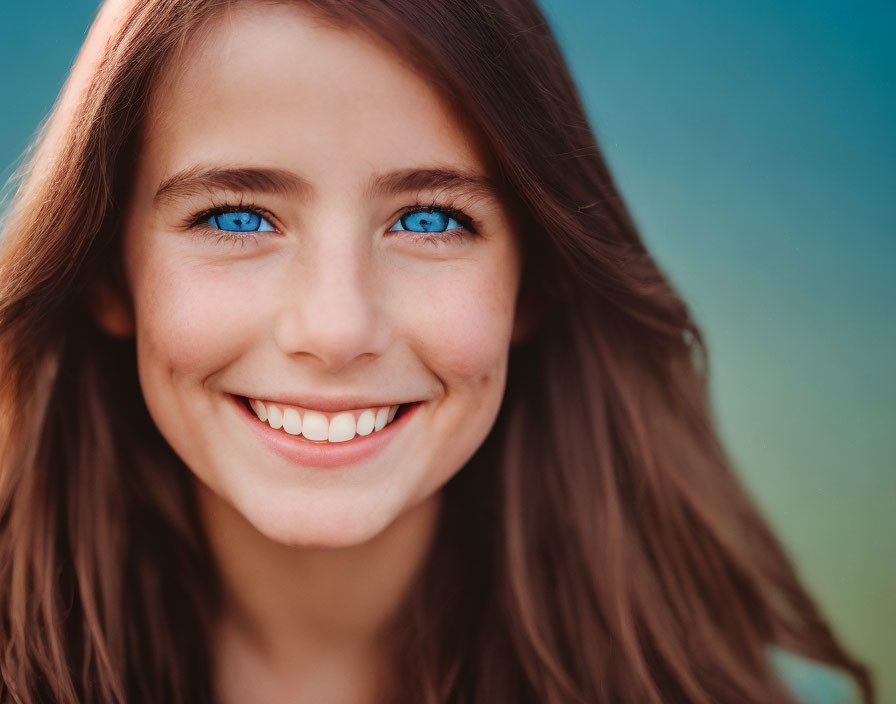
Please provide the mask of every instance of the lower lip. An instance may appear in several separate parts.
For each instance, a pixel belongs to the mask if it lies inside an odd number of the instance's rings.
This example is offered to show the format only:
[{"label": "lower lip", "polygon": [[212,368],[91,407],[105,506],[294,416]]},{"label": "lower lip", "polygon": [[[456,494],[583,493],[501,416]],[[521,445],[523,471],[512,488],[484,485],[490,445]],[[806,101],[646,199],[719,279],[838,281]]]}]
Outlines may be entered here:
[{"label": "lower lip", "polygon": [[379,431],[375,431],[365,436],[356,435],[352,440],[334,443],[315,442],[308,440],[300,435],[293,436],[284,431],[271,428],[269,424],[260,420],[240,396],[228,395],[259,439],[275,452],[292,463],[307,467],[330,468],[356,464],[372,457],[388,445],[401,431],[423,402],[414,402],[389,424]]}]

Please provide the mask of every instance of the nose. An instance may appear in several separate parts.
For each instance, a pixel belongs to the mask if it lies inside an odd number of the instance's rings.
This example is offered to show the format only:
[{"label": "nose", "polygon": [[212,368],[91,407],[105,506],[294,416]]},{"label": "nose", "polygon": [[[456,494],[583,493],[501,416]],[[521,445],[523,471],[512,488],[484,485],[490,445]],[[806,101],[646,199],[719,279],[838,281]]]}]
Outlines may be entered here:
[{"label": "nose", "polygon": [[329,372],[335,372],[358,358],[374,358],[382,354],[389,344],[390,335],[381,300],[376,289],[376,275],[372,249],[367,238],[335,231],[330,227],[328,232],[321,232],[299,244],[286,263],[278,293],[281,300],[274,331],[277,346],[287,355],[313,358]]}]

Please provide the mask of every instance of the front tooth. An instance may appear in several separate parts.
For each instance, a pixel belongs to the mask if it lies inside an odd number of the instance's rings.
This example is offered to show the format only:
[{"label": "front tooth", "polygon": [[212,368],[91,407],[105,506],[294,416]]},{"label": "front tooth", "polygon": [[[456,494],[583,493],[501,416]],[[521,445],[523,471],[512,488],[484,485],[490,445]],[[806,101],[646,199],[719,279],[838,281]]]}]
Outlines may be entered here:
[{"label": "front tooth", "polygon": [[357,434],[364,436],[368,435],[373,431],[375,424],[375,416],[373,411],[368,409],[362,412],[357,423]]},{"label": "front tooth", "polygon": [[329,432],[329,423],[327,418],[324,414],[313,411],[305,411],[302,421],[302,433],[308,440],[318,441],[327,440]]},{"label": "front tooth", "polygon": [[398,405],[394,405],[389,408],[387,422],[392,422],[395,416],[399,406]]},{"label": "front tooth", "polygon": [[293,408],[286,408],[283,412],[282,427],[288,433],[294,435],[300,435],[302,428],[301,418],[297,410]]},{"label": "front tooth", "polygon": [[267,405],[268,421],[269,425],[274,429],[278,429],[282,427],[283,423],[283,413],[281,408],[272,403]]},{"label": "front tooth", "polygon": [[256,399],[250,399],[250,404],[253,409],[260,420],[263,422],[267,421],[267,412],[264,403]]},{"label": "front tooth", "polygon": [[389,407],[383,407],[378,409],[376,416],[374,430],[377,431],[381,430],[386,424],[388,420]]},{"label": "front tooth", "polygon": [[336,416],[330,421],[328,435],[327,439],[331,442],[341,442],[351,440],[355,434],[356,426],[354,418],[351,413],[344,413]]}]

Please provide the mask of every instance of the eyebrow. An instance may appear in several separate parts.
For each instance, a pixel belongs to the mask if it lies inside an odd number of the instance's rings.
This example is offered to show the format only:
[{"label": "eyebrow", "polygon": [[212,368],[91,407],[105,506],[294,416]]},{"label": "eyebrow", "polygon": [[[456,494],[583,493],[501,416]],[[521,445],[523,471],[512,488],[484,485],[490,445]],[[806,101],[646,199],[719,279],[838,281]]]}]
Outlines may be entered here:
[{"label": "eyebrow", "polygon": [[[312,198],[316,192],[312,183],[294,172],[277,168],[194,166],[176,172],[161,183],[153,199],[153,205],[216,190],[226,190],[285,195],[293,195],[305,200]],[[372,176],[364,192],[369,198],[412,191],[438,189],[479,197],[499,199],[499,189],[492,179],[484,174],[447,167],[401,169]]]}]

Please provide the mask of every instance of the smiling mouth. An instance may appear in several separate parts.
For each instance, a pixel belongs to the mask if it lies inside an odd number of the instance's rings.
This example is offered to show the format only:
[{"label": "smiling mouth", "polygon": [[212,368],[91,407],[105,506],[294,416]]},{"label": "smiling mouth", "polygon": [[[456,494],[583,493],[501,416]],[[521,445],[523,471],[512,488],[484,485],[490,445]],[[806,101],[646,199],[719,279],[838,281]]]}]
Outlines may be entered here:
[{"label": "smiling mouth", "polygon": [[361,437],[378,433],[401,417],[410,409],[423,402],[419,401],[388,406],[360,409],[355,411],[329,414],[288,406],[281,404],[238,396],[240,403],[262,423],[281,433],[299,438],[306,442],[323,445],[347,442]]}]

